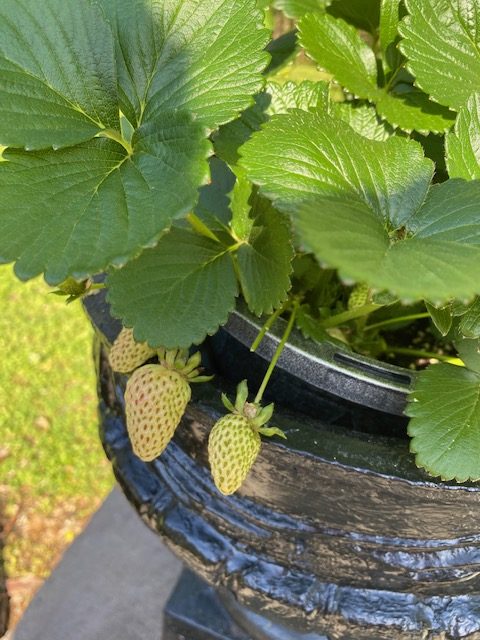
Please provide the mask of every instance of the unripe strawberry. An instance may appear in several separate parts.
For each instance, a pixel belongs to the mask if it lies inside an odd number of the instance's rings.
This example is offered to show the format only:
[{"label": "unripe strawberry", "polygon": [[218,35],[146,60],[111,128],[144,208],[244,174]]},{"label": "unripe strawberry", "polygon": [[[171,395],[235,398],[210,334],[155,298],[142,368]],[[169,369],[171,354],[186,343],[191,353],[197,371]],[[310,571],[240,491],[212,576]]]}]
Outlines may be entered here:
[{"label": "unripe strawberry", "polygon": [[151,364],[140,367],[132,375],[127,384],[125,395],[127,427],[134,453],[144,461],[151,461],[162,453],[170,441],[184,413],[191,396],[191,390],[186,378],[176,371],[167,368],[162,365]]},{"label": "unripe strawberry", "polygon": [[198,368],[200,364],[201,356],[199,351],[189,358],[187,352],[182,351],[159,349],[158,354],[160,364],[151,364],[140,367],[131,376],[126,386],[125,401],[127,428],[134,453],[144,461],[151,461],[162,453],[170,441],[184,413],[191,396],[190,383],[208,381],[210,377],[200,376]]},{"label": "unripe strawberry", "polygon": [[348,302],[348,309],[351,310],[359,308],[367,304],[369,300],[370,294],[370,290],[368,285],[364,283],[360,283],[355,285],[350,294]]},{"label": "unripe strawberry", "polygon": [[209,460],[214,481],[220,492],[225,495],[231,494],[238,490],[247,476],[259,453],[261,445],[260,435],[251,426],[248,418],[242,415],[228,414],[217,422],[210,433],[208,449]]},{"label": "unripe strawberry", "polygon": [[260,433],[267,436],[278,435],[285,438],[283,433],[279,428],[263,426],[269,421],[273,413],[273,404],[263,408],[259,404],[247,402],[248,392],[246,380],[238,385],[235,406],[230,402],[226,396],[222,396],[223,403],[230,412],[216,422],[209,436],[208,453],[213,479],[219,491],[225,495],[230,495],[239,489],[254,463],[259,453],[261,445]]},{"label": "unripe strawberry", "polygon": [[140,343],[136,342],[133,336],[133,330],[128,328],[122,328],[110,351],[109,358],[112,369],[117,372],[122,373],[129,373],[141,365],[155,354],[155,350],[150,347],[147,343]]}]

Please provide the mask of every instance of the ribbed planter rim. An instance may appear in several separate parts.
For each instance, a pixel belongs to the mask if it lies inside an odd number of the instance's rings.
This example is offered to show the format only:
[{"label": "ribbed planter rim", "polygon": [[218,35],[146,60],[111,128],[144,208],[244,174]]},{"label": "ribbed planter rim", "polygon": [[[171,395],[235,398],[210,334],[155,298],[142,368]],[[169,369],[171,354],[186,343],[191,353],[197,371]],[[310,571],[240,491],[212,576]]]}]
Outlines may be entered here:
[{"label": "ribbed planter rim", "polygon": [[[339,345],[326,341],[321,343],[306,339],[297,331],[293,331],[278,363],[278,368],[319,390],[325,391],[342,398],[380,411],[397,415],[403,415],[408,393],[412,390],[415,379],[415,372],[357,354]],[[237,308],[231,313],[227,323],[223,329],[246,347],[250,347],[261,329],[263,321],[250,314],[244,304],[239,304]],[[286,323],[283,319],[279,319],[265,336],[256,353],[269,362],[272,357],[281,339]]]}]

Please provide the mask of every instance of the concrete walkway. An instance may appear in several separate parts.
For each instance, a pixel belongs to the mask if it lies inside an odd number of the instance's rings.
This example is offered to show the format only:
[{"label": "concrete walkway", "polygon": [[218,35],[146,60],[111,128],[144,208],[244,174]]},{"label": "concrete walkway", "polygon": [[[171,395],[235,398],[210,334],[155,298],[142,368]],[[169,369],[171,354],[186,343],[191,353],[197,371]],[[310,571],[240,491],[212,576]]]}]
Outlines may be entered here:
[{"label": "concrete walkway", "polygon": [[37,594],[17,626],[12,640],[161,640],[163,608],[180,574],[181,564],[162,543],[159,537],[149,531],[118,489],[115,489],[92,519],[88,526],[67,551],[59,565]]}]

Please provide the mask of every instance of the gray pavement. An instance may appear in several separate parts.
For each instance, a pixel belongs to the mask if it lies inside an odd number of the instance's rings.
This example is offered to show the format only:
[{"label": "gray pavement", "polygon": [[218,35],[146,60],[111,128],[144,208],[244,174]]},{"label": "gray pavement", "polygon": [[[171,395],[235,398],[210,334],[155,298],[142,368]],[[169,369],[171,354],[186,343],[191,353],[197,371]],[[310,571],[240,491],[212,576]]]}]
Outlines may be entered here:
[{"label": "gray pavement", "polygon": [[11,640],[162,640],[162,611],[181,571],[181,564],[164,545],[159,538],[146,527],[118,489],[115,489],[92,519],[87,527],[66,552],[60,563],[39,591],[17,626]]}]

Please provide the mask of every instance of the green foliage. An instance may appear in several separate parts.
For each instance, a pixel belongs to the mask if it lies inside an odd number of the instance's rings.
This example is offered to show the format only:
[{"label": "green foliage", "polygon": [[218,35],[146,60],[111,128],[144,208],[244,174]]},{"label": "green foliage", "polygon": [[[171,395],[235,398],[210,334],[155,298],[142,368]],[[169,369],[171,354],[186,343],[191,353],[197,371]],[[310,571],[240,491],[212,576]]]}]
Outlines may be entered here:
[{"label": "green foliage", "polygon": [[370,99],[375,96],[377,89],[376,85],[377,71],[376,59],[373,51],[360,36],[355,28],[342,20],[316,13],[310,13],[301,21],[299,26],[301,43],[308,53],[320,66],[330,72],[341,85],[358,97]]},{"label": "green foliage", "polygon": [[118,129],[119,123],[113,35],[98,6],[87,2],[65,3],[60,0],[50,0],[47,14],[41,4],[6,0],[0,6],[0,20],[2,27],[0,50],[0,108],[2,115],[0,126],[0,143],[7,146],[31,150],[68,147],[89,140],[104,129]]},{"label": "green foliage", "polygon": [[248,241],[244,241],[239,248],[236,256],[240,283],[243,295],[251,311],[259,316],[266,313],[271,313],[285,301],[290,287],[291,262],[294,256],[294,251],[291,239],[291,233],[288,220],[267,201],[254,195],[251,209],[252,227],[249,234]]},{"label": "green foliage", "polygon": [[[377,61],[374,51],[362,38],[354,27],[339,19],[317,13],[306,14],[299,24],[300,40],[309,55],[323,68],[330,72],[339,83],[358,98],[366,99],[375,103],[378,113],[392,125],[410,131],[414,129],[422,132],[435,131],[444,131],[450,127],[454,119],[454,114],[447,109],[432,102],[427,95],[417,89],[409,83],[396,81],[393,75],[385,87],[377,86]],[[395,46],[392,40],[395,30],[391,23],[391,14],[389,14],[390,23],[383,27],[389,53]],[[391,66],[392,54],[386,55],[385,71],[389,70]],[[384,8],[391,8],[385,3]]]},{"label": "green foliage", "polygon": [[269,97],[269,104],[266,112],[271,116],[277,114],[287,113],[292,109],[299,109],[307,111],[311,110],[327,108],[329,97],[329,88],[327,83],[305,80],[299,83],[288,81],[282,85],[272,81],[267,84],[266,92]]},{"label": "green foliage", "polygon": [[226,162],[232,165],[238,164],[239,159],[239,148],[249,140],[253,133],[260,130],[263,124],[267,122],[271,115],[285,113],[292,109],[302,109],[307,110],[319,108],[326,109],[329,101],[329,92],[327,83],[305,80],[299,83],[288,81],[282,84],[272,81],[268,82],[264,91],[256,96],[254,105],[242,113],[239,118],[220,128],[213,139],[216,154]]},{"label": "green foliage", "polygon": [[458,329],[460,334],[466,338],[471,339],[480,339],[480,298],[476,297],[472,303],[468,307],[465,313],[460,318]]},{"label": "green foliage", "polygon": [[226,322],[229,312],[234,309],[237,286],[233,264],[226,247],[187,228],[173,227],[171,231],[163,236],[156,247],[146,251],[137,259],[121,270],[111,272],[108,279],[109,297],[113,314],[122,318],[126,326],[134,328],[135,339],[140,342],[147,342],[153,347],[185,347],[201,342],[207,333],[214,333],[219,325]]},{"label": "green foliage", "polygon": [[[454,180],[432,187],[426,199],[432,171],[431,162],[424,159],[419,144],[394,136],[383,142],[364,140],[352,131],[347,136],[336,120],[324,115],[297,112],[275,118],[243,148],[244,164],[251,179],[260,185],[261,192],[273,199],[277,206],[294,213],[293,220],[301,241],[324,263],[339,269],[345,279],[366,282],[374,288],[389,290],[405,299],[428,298],[439,301],[455,297],[471,296],[477,292],[480,272],[478,200],[480,196],[480,183]],[[419,261],[425,266],[420,273],[417,268]],[[361,144],[362,157],[356,152]]]},{"label": "green foliage", "polygon": [[362,136],[374,140],[387,140],[393,133],[393,128],[388,123],[382,122],[375,109],[370,105],[361,101],[353,102],[331,102],[329,108],[329,114],[344,121],[353,129]]},{"label": "green foliage", "polygon": [[330,6],[332,0],[274,0],[273,5],[277,9],[282,11],[290,18],[299,18],[308,12],[325,9],[329,4]]},{"label": "green foliage", "polygon": [[447,166],[450,177],[455,178],[462,178],[466,180],[476,180],[480,179],[480,93],[474,93],[467,101],[466,105],[460,109],[455,125],[454,131],[449,132],[446,137],[446,148]]},{"label": "green foliage", "polygon": [[[289,226],[283,216],[268,203],[252,195],[250,183],[244,183],[243,188],[248,193],[239,195],[236,189],[232,207],[234,214],[231,230],[233,235],[226,235],[227,242],[200,233],[188,227],[173,226],[170,232],[163,236],[155,248],[144,252],[140,257],[121,270],[111,271],[108,279],[109,297],[113,314],[122,318],[126,326],[134,327],[136,340],[147,343],[154,347],[163,346],[168,348],[185,347],[201,342],[207,334],[212,334],[223,324],[234,307],[239,285],[251,311],[256,314],[271,313],[286,297],[290,284],[291,261],[293,257]],[[235,239],[235,230],[241,235]],[[160,316],[164,322],[157,322]]]},{"label": "green foliage", "polygon": [[436,306],[427,301],[425,303],[428,311],[435,326],[440,333],[445,336],[449,333],[452,326],[453,320],[451,309],[449,304],[440,306]]},{"label": "green foliage", "polygon": [[[0,183],[4,206],[1,213],[0,259],[6,262],[17,260],[16,271],[25,280],[44,271],[50,284],[58,284],[69,276],[82,279],[112,265],[121,266],[157,241],[174,219],[186,215],[196,203],[198,187],[208,179],[209,131],[230,120],[251,103],[251,95],[261,87],[260,74],[268,59],[263,51],[268,35],[260,26],[260,15],[253,10],[253,0],[203,0],[194,4],[175,0],[159,12],[152,3],[133,3],[128,0],[102,0],[104,12],[88,0],[75,3],[75,8],[58,0],[48,0],[47,5],[6,0],[0,7],[0,107],[2,114],[0,144],[18,149],[5,150],[0,168]],[[119,108],[135,130],[131,141],[121,138]]]},{"label": "green foliage", "polygon": [[[135,135],[135,153],[130,157],[117,142],[98,138],[60,151],[25,152],[9,150],[4,153],[5,162],[0,164],[0,185],[4,206],[0,214],[0,221],[3,231],[0,241],[0,256],[4,262],[17,258],[16,274],[25,280],[44,272],[49,284],[58,284],[70,276],[83,279],[111,265],[122,266],[145,247],[156,243],[159,236],[174,218],[188,213],[197,196],[197,186],[207,179],[208,166],[205,160],[209,147],[197,124],[191,123],[189,117],[174,115],[173,119],[163,118],[161,138],[147,125]],[[19,202],[18,193],[26,194]]]},{"label": "green foliage", "polygon": [[346,21],[356,27],[371,33],[375,33],[379,26],[380,14],[380,4],[379,0],[333,0],[327,11],[335,17],[340,18]]},{"label": "green foliage", "polygon": [[400,15],[401,0],[381,0],[380,22],[379,29],[379,37],[383,58],[384,66],[387,73],[395,70],[401,65],[401,55],[397,48],[398,38],[398,26]]},{"label": "green foliage", "polygon": [[[334,200],[318,200],[302,208],[298,216],[297,229],[305,244],[323,261],[340,270],[340,274],[347,280],[366,281],[375,289],[387,289],[407,301],[430,296],[436,302],[449,299],[455,296],[467,297],[477,293],[480,276],[480,264],[478,207],[473,201],[480,198],[480,183],[466,183],[473,188],[458,182],[449,182],[432,188],[422,208],[412,212],[406,224],[394,224],[392,219],[381,219],[374,210],[360,203]],[[438,223],[438,213],[441,208],[445,219],[443,224]],[[345,239],[345,228],[349,228],[349,236]],[[422,264],[422,271],[418,270],[417,264]]]},{"label": "green foliage", "polygon": [[404,0],[409,14],[400,25],[400,33],[403,39],[400,46],[401,50],[408,60],[408,68],[415,77],[417,85],[439,103],[458,110],[466,103],[470,95],[480,89],[480,13],[476,2],[466,2],[455,0]]},{"label": "green foliage", "polygon": [[253,182],[258,184],[262,193],[271,199],[282,209],[295,210],[307,200],[328,196],[349,200],[353,199],[364,202],[381,217],[388,219],[396,225],[403,225],[411,214],[424,200],[433,171],[433,164],[424,158],[421,147],[416,143],[400,137],[393,137],[384,142],[368,140],[346,127],[344,123],[324,113],[295,112],[275,117],[242,148],[243,164]]},{"label": "green foliage", "polygon": [[430,367],[419,375],[417,384],[407,411],[411,419],[408,430],[412,438],[411,449],[416,454],[416,463],[434,476],[439,476],[444,480],[456,479],[461,482],[480,480],[480,374],[468,369],[447,364],[439,364]]},{"label": "green foliage", "polygon": [[[479,384],[480,292],[480,13],[476,3],[442,0],[181,0],[133,2],[129,0],[80,0],[76,2],[4,0],[0,8],[0,185],[3,199],[0,214],[0,262],[14,262],[17,275],[26,280],[40,274],[71,300],[90,290],[91,276],[105,271],[113,312],[142,340],[156,347],[190,347],[225,323],[240,294],[253,314],[267,315],[265,332],[280,314],[312,340],[333,339],[372,357],[409,353],[466,366],[434,365],[421,374],[410,404],[412,443],[419,465],[446,479],[480,479],[476,459],[480,428],[474,396]],[[269,42],[264,24],[270,24],[275,8],[298,22],[298,28]],[[398,345],[394,334],[418,321],[427,345]]]}]

